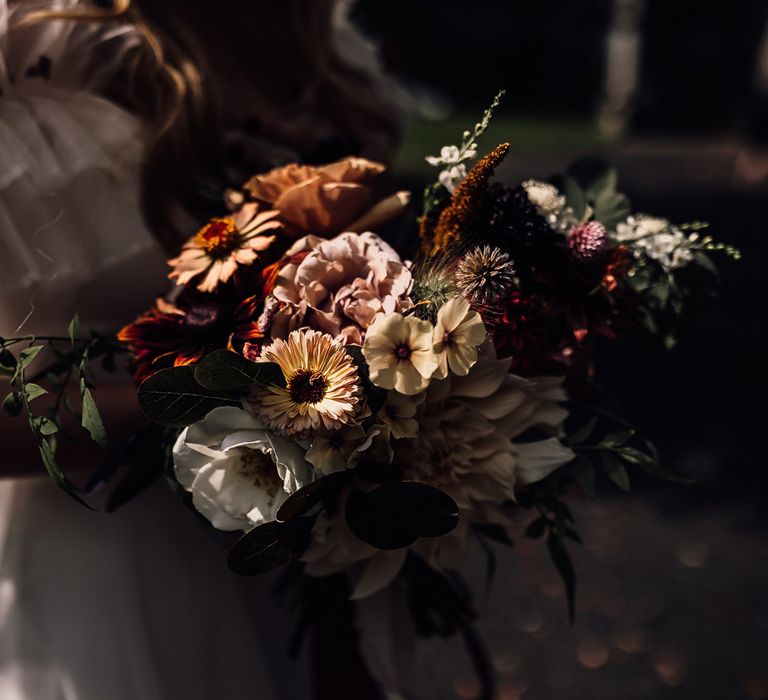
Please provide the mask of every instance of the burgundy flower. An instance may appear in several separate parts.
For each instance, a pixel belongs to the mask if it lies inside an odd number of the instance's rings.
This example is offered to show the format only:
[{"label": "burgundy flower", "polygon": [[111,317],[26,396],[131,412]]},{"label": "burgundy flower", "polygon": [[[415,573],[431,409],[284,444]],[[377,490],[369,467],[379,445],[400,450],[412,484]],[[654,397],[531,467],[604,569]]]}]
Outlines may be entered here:
[{"label": "burgundy flower", "polygon": [[182,296],[174,304],[158,298],[154,307],[120,330],[117,338],[128,347],[134,357],[131,364],[135,381],[139,383],[158,370],[167,367],[194,364],[212,350],[227,347],[241,351],[245,343],[255,344],[263,337],[256,322],[260,307],[258,298],[250,297],[234,306],[214,297],[191,294]]}]

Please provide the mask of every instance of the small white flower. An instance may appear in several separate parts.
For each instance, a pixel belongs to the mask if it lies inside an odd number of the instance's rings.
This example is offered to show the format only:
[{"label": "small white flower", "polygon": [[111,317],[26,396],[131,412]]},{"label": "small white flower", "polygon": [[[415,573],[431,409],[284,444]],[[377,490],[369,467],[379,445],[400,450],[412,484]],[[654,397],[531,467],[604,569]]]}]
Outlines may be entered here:
[{"label": "small white flower", "polygon": [[476,154],[476,149],[472,148],[467,148],[463,152],[456,146],[452,145],[442,147],[439,156],[427,156],[426,160],[430,165],[437,166],[444,166],[438,177],[438,181],[452,194],[454,193],[457,185],[466,177],[467,171],[465,162],[473,158]]},{"label": "small white flower", "polygon": [[428,156],[424,159],[431,165],[436,166],[457,164],[461,158],[461,153],[459,148],[453,144],[449,146],[443,146],[440,152],[440,156]]},{"label": "small white flower", "polygon": [[527,180],[522,185],[526,192],[530,201],[534,204],[542,215],[553,214],[559,214],[565,206],[566,200],[564,196],[551,184],[535,180]]},{"label": "small white flower", "polygon": [[438,181],[452,194],[454,194],[457,186],[467,175],[466,167],[463,163],[458,165],[453,166],[449,169],[441,171],[438,177]]},{"label": "small white flower", "polygon": [[568,230],[577,223],[576,219],[571,208],[566,206],[566,198],[551,184],[535,180],[528,180],[522,183],[530,202],[535,205],[540,215],[556,230],[563,232]]},{"label": "small white flower", "polygon": [[629,244],[635,256],[640,257],[644,255],[658,262],[666,272],[670,272],[687,264],[694,258],[690,247],[696,242],[694,238],[685,234],[666,219],[641,215],[628,217],[626,222],[618,224],[614,236],[615,240]]},{"label": "small white flower", "polygon": [[181,433],[173,449],[174,470],[179,483],[192,494],[193,506],[219,530],[248,530],[257,525],[274,519],[276,511],[288,495],[314,480],[314,471],[304,458],[303,450],[294,442],[283,439],[268,430],[252,415],[237,407],[220,407],[215,409],[201,421],[190,426]]},{"label": "small white flower", "polygon": [[454,374],[465,376],[477,361],[478,355],[477,347],[485,341],[486,331],[480,315],[470,308],[469,303],[462,297],[454,297],[439,309],[435,326],[433,350],[437,358],[438,366],[434,376],[441,379],[447,376],[449,367]]}]

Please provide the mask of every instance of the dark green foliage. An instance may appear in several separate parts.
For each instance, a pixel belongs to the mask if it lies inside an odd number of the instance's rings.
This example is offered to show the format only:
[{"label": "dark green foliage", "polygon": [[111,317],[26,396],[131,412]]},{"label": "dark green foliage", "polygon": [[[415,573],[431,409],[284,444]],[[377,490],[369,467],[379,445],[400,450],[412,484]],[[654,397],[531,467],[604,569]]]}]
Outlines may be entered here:
[{"label": "dark green foliage", "polygon": [[283,522],[273,521],[265,523],[244,534],[230,549],[227,559],[228,567],[236,573],[246,575],[260,574],[284,565],[297,558],[305,549],[309,541],[314,519],[309,517],[300,517]]},{"label": "dark green foliage", "polygon": [[362,540],[380,549],[396,549],[409,546],[421,537],[438,537],[451,531],[458,522],[458,506],[450,497],[436,488],[418,482],[390,482],[382,485],[370,492],[352,490],[346,505],[347,522],[352,532]]},{"label": "dark green foliage", "polygon": [[196,366],[183,366],[164,369],[157,372],[144,381],[139,388],[139,402],[144,413],[152,422],[168,427],[185,427],[203,418],[214,408],[227,405],[234,406],[239,405],[239,392],[224,392],[204,387],[196,380]]}]

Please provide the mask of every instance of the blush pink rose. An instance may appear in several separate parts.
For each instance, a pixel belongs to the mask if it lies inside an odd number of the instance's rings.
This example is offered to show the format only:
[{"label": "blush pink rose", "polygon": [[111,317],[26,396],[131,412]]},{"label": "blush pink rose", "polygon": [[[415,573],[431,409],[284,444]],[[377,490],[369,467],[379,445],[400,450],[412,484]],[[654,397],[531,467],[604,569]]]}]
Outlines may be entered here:
[{"label": "blush pink rose", "polygon": [[341,337],[348,343],[362,344],[366,330],[378,314],[404,311],[413,305],[409,295],[412,282],[412,273],[393,248],[376,235],[369,232],[359,234],[348,232],[327,240],[313,236],[307,236],[297,241],[287,254],[289,258],[305,251],[309,251],[300,262],[290,262],[282,268],[272,293],[282,306],[276,314],[271,329],[271,336],[285,338],[292,330],[307,327]]}]

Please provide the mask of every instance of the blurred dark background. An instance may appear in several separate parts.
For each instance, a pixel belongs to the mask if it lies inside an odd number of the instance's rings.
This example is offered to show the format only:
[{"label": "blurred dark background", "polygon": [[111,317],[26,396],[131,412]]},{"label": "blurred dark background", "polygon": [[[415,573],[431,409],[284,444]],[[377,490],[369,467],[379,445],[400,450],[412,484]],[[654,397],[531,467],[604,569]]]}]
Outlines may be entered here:
[{"label": "blurred dark background", "polygon": [[[733,0],[726,4],[676,0],[492,1],[360,0],[353,15],[379,45],[387,67],[417,97],[418,115],[409,127],[396,164],[396,177],[411,188],[435,174],[422,158],[459,139],[462,131],[472,125],[500,87],[508,90],[504,105],[481,144],[481,151],[510,140],[513,150],[498,176],[511,182],[551,175],[579,156],[598,154],[614,162],[635,210],[679,221],[706,220],[716,238],[739,247],[745,255],[740,263],[719,257],[722,276],[718,297],[689,305],[677,348],[667,351],[654,339],[602,350],[598,377],[638,428],[655,442],[668,467],[695,480],[691,486],[635,479],[630,497],[604,484],[597,505],[574,498],[585,548],[577,553],[581,615],[569,630],[546,557],[522,547],[513,572],[503,575],[487,605],[496,617],[486,631],[493,641],[504,700],[555,698],[768,698],[768,462],[764,445],[767,385],[763,323],[767,298],[762,265],[768,257],[768,3],[763,0]],[[472,697],[472,685],[456,676],[449,691],[458,697]]]}]

